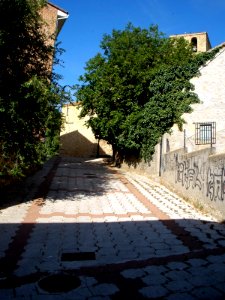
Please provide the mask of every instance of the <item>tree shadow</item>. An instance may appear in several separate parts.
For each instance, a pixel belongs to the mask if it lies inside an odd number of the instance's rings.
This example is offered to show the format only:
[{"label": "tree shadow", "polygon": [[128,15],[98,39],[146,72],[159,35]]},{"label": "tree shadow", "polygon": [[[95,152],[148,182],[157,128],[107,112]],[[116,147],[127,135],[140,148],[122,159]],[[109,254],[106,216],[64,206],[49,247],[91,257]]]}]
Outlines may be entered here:
[{"label": "tree shadow", "polygon": [[[178,218],[158,218],[149,208],[143,212],[122,207],[113,212],[113,206],[117,201],[118,193],[123,193],[124,201],[133,193],[127,190],[126,182],[115,177],[116,170],[110,170],[102,159],[94,159],[59,157],[50,161],[31,180],[34,185],[23,203],[14,207],[9,205],[2,209],[0,216],[0,295],[4,290],[13,289],[16,296],[24,286],[25,297],[31,297],[37,294],[37,283],[44,277],[57,280],[62,276],[55,277],[50,275],[57,274],[77,276],[85,288],[92,291],[92,296],[100,296],[97,292],[97,284],[111,283],[120,288],[116,295],[117,299],[121,299],[128,295],[133,299],[142,299],[137,289],[149,287],[153,289],[163,283],[165,291],[170,290],[172,285],[178,287],[179,292],[193,293],[196,297],[200,282],[207,292],[209,287],[216,286],[218,293],[224,295],[221,287],[225,282],[225,224],[210,221],[206,219]],[[182,287],[180,280],[191,283]],[[48,286],[52,288],[52,282],[42,283]],[[78,287],[73,289],[74,293],[82,287]],[[83,278],[91,278],[90,283]],[[97,279],[97,283],[93,283],[93,277]],[[23,210],[23,205],[28,206]],[[28,291],[25,289],[29,285]],[[55,292],[51,290],[50,294]]]},{"label": "tree shadow", "polygon": [[[225,240],[224,236],[225,230],[224,225],[214,222],[189,219],[169,220],[159,221],[155,220],[135,221],[99,222],[97,216],[93,216],[93,222],[71,221],[71,216],[67,217],[64,214],[64,222],[61,215],[61,223],[54,220],[46,222],[40,217],[36,223],[24,223],[0,224],[1,239],[0,262],[0,294],[7,289],[14,289],[15,295],[24,286],[23,296],[27,297],[35,296],[37,292],[37,285],[41,280],[46,279],[43,284],[46,293],[51,294],[62,293],[67,286],[63,279],[68,280],[70,275],[72,280],[76,276],[78,283],[87,278],[94,277],[97,282],[84,288],[95,289],[95,285],[109,283],[119,287],[118,297],[127,294],[133,299],[142,299],[137,289],[148,287],[153,289],[163,283],[164,287],[177,285],[176,293],[189,293],[195,295],[195,290],[199,289],[199,283],[207,291],[211,287],[216,286],[219,294],[224,295],[222,288],[225,281]],[[56,281],[51,284],[50,280],[57,276],[55,280],[63,280],[56,285]],[[76,287],[71,286],[72,291],[80,288],[79,283]],[[181,283],[184,280],[188,283],[183,287]],[[178,225],[174,231],[174,221]],[[30,286],[27,291],[25,286]],[[221,286],[221,290],[217,287]]]},{"label": "tree shadow", "polygon": [[48,193],[48,198],[54,197],[51,199],[64,200],[68,199],[76,201],[79,199],[88,195],[91,196],[99,196],[110,190],[111,183],[113,179],[113,175],[114,171],[107,169],[107,159],[98,158],[94,159],[90,158],[70,158],[63,157],[58,167],[51,180]]},{"label": "tree shadow", "polygon": [[[77,197],[90,193],[93,195],[104,193],[104,191],[108,189],[108,181],[111,177],[109,169],[107,168],[108,162],[108,158],[95,158],[73,157],[63,157],[57,156],[48,160],[37,172],[21,181],[0,190],[0,209],[4,209],[10,206],[14,206],[20,203],[28,202],[35,199],[45,198],[48,192],[57,194],[52,199],[53,201],[57,195],[59,201],[63,197],[67,198],[73,196],[73,193],[76,193]],[[85,189],[80,189],[79,185],[82,180],[88,180],[89,183]],[[68,169],[70,170],[69,174],[65,174],[64,170]]]}]

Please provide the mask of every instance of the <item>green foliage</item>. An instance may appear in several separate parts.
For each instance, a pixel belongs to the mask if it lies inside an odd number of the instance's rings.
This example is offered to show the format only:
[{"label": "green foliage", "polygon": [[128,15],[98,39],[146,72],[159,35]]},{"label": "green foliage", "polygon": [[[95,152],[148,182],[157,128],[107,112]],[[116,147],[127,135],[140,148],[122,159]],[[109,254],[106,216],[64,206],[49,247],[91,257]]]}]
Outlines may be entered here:
[{"label": "green foliage", "polygon": [[56,153],[58,147],[61,122],[61,115],[59,111],[59,106],[61,102],[62,89],[58,86],[54,75],[52,78],[51,63],[54,50],[50,42],[53,37],[48,36],[42,32],[44,22],[41,18],[39,13],[41,9],[48,1],[40,0],[0,0],[0,64],[1,68],[0,75],[0,146],[0,172],[1,178],[9,176],[23,176],[29,170],[40,164],[49,157]]},{"label": "green foliage", "polygon": [[87,62],[84,76],[79,77],[83,83],[78,89],[76,96],[82,107],[81,117],[88,115],[87,125],[91,127],[96,136],[107,141],[112,145],[114,150],[118,151],[125,156],[131,154],[149,160],[154,152],[154,148],[163,134],[169,131],[176,122],[181,129],[183,122],[181,114],[191,112],[191,104],[199,101],[197,96],[193,92],[193,87],[190,82],[191,78],[198,75],[198,69],[204,62],[212,57],[215,53],[194,54],[190,46],[183,38],[179,39],[166,38],[159,30],[157,26],[152,26],[148,29],[137,28],[130,24],[123,30],[113,30],[111,35],[105,35],[101,43],[101,52]]}]

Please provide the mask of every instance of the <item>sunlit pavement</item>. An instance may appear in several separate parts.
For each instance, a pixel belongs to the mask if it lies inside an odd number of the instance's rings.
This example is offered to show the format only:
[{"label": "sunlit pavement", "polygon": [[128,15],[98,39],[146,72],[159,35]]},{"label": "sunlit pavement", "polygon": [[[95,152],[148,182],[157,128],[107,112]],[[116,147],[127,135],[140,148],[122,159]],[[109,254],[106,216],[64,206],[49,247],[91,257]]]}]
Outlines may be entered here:
[{"label": "sunlit pavement", "polygon": [[27,182],[27,196],[22,203],[11,205],[0,210],[0,299],[145,299],[214,299],[225,299],[225,227],[211,217],[202,214],[164,187],[146,177],[108,167],[102,159],[87,160],[63,157],[48,162],[43,169]]}]

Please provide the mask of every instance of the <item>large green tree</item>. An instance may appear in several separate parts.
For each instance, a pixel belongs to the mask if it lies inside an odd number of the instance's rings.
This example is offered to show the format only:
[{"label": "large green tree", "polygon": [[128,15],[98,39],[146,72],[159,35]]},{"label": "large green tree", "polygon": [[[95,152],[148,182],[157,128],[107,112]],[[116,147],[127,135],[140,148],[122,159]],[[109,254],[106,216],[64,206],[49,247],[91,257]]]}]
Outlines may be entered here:
[{"label": "large green tree", "polygon": [[174,39],[168,38],[158,30],[158,26],[152,26],[148,29],[144,29],[128,24],[124,30],[113,30],[111,35],[105,35],[100,45],[102,51],[87,62],[84,75],[80,77],[81,84],[78,88],[76,96],[82,107],[81,117],[88,115],[87,125],[91,127],[96,137],[107,141],[113,146],[114,154],[117,150],[124,155],[132,154],[146,159],[150,159],[156,145],[162,135],[170,130],[175,122],[181,127],[183,122],[181,117],[183,113],[191,111],[190,104],[198,102],[198,97],[192,92],[193,88],[189,80],[198,73],[199,66],[213,54],[197,55],[193,53],[190,45],[183,39]]},{"label": "large green tree", "polygon": [[14,175],[16,176],[24,174],[26,170],[41,163],[48,157],[55,153],[58,143],[58,139],[61,123],[61,115],[58,108],[60,101],[61,89],[54,80],[51,68],[54,49],[53,46],[55,37],[46,35],[43,30],[46,25],[41,17],[40,11],[48,2],[44,0],[1,0],[0,3],[0,173],[1,177]]}]

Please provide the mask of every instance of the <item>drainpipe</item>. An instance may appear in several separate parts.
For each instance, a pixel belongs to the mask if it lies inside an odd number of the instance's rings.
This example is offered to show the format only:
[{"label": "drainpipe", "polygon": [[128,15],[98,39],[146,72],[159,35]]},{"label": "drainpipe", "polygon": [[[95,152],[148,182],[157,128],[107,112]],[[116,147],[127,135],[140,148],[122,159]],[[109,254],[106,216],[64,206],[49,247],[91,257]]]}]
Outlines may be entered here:
[{"label": "drainpipe", "polygon": [[186,150],[186,129],[184,129],[184,153]]},{"label": "drainpipe", "polygon": [[163,139],[163,135],[160,140],[160,150],[159,165],[159,177],[161,177],[162,171],[162,153]]},{"label": "drainpipe", "polygon": [[99,158],[99,151],[100,153],[99,149],[100,151],[100,145],[99,144],[100,140],[98,136],[97,137],[97,150],[96,157]]}]

